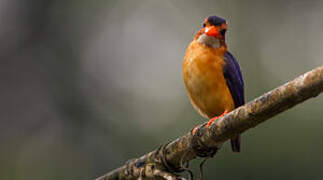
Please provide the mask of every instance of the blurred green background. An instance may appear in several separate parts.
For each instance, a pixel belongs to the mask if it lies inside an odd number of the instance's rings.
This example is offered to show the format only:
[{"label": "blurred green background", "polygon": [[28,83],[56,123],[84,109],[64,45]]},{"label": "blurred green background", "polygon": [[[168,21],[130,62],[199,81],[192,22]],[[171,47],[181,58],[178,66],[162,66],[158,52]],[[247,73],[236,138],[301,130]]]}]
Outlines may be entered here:
[{"label": "blurred green background", "polygon": [[[102,1],[2,0],[0,4],[0,32],[1,82],[0,95],[1,99],[0,150],[0,179],[7,180],[30,179],[92,179],[124,164],[126,160],[140,156],[156,148],[161,144],[175,139],[187,132],[194,126],[205,121],[192,107],[187,97],[181,75],[181,64],[186,48],[207,15],[217,15],[226,18],[229,24],[227,37],[229,49],[237,58],[241,66],[245,80],[247,102],[305,72],[323,64],[323,1],[286,0],[282,1],[257,0],[252,1],[224,0],[191,1],[185,0],[106,0]],[[242,154],[232,153],[227,142],[215,158],[208,161],[205,166],[206,179],[322,179],[323,147],[323,97],[319,96],[275,117],[255,128],[243,134]],[[192,166],[196,171],[200,160],[195,160]]]}]

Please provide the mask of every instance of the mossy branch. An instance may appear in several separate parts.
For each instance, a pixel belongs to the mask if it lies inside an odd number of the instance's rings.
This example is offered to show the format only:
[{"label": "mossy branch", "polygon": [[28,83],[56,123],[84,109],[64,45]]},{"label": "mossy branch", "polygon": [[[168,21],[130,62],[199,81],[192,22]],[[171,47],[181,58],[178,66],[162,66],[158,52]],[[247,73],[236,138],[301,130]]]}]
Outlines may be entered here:
[{"label": "mossy branch", "polygon": [[[106,174],[101,177],[97,178],[97,180],[120,180],[143,179],[182,179],[171,171],[182,168],[181,162],[187,162],[197,157],[197,150],[205,148],[205,146],[212,148],[217,147],[232,137],[239,133],[241,133],[290,108],[310,98],[315,97],[323,91],[323,65],[313,70],[304,74],[289,82],[277,88],[234,110],[223,117],[218,119],[207,129],[203,124],[199,125],[198,138],[193,138],[192,133],[190,132],[166,145],[162,148],[159,148],[139,158],[130,161],[125,165]],[[164,166],[168,163],[167,167]]]}]

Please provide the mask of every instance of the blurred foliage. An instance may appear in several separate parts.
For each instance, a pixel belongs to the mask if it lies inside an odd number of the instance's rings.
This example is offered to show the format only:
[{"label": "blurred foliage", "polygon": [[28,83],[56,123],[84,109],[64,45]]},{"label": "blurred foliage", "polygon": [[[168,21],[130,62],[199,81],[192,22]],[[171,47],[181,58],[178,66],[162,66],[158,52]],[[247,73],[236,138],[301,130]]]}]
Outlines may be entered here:
[{"label": "blurred foliage", "polygon": [[[0,90],[2,115],[0,129],[0,179],[92,179],[122,165],[127,159],[137,157],[152,150],[160,145],[182,135],[195,125],[204,121],[192,107],[186,95],[181,76],[181,63],[187,46],[200,26],[203,19],[209,15],[218,15],[226,18],[229,22],[228,41],[229,49],[237,58],[242,68],[245,79],[247,100],[251,100],[269,90],[317,66],[322,65],[323,60],[323,20],[323,2],[318,0],[314,1],[263,1],[212,0],[198,1],[176,0],[137,0],[79,1],[3,0],[0,4],[0,33],[1,79],[3,84]],[[240,154],[231,153],[227,143],[215,159],[207,161],[205,168],[207,179],[321,179],[323,114],[322,109],[323,101],[322,96],[302,104],[243,134],[243,148]],[[196,171],[198,161],[192,163]]]}]

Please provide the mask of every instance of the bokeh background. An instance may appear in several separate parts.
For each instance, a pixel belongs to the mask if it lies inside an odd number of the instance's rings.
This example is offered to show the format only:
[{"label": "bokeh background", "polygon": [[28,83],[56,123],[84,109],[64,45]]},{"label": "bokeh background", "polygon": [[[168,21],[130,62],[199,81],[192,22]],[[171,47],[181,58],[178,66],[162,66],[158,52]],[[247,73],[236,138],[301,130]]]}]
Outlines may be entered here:
[{"label": "bokeh background", "polygon": [[[206,16],[215,15],[225,17],[230,25],[227,37],[229,49],[237,58],[242,68],[246,86],[246,99],[249,101],[271,89],[288,81],[303,73],[323,64],[323,1],[317,0],[306,1],[300,0],[271,1],[205,0],[201,1],[175,0],[100,0],[96,1],[14,0],[1,0],[0,5],[0,43],[1,73],[0,104],[1,108],[0,141],[0,179],[7,180],[30,179],[92,179],[120,166],[128,159],[138,157],[156,148],[163,143],[173,140],[187,132],[194,126],[204,121],[192,107],[187,97],[181,75],[181,64],[186,48]],[[319,96],[275,117],[259,126],[244,133],[242,153],[236,154],[232,153],[227,143],[214,159],[209,160],[205,166],[206,179],[322,179],[323,147],[323,97]],[[200,160],[195,160],[191,167],[196,170]]]}]

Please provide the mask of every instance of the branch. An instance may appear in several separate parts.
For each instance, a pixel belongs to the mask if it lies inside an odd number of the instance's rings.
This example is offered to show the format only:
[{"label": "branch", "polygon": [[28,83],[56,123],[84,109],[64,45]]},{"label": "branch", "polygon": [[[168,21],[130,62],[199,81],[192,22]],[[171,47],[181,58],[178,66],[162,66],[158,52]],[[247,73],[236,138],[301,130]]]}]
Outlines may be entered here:
[{"label": "branch", "polygon": [[[203,124],[199,125],[198,133],[198,138],[194,138],[190,132],[166,145],[162,148],[159,148],[137,159],[132,160],[125,165],[108,173],[101,177],[97,178],[97,180],[127,180],[141,178],[154,178],[154,174],[151,168],[156,169],[160,172],[165,172],[166,174],[172,170],[180,169],[182,167],[181,162],[188,162],[197,157],[197,149],[202,149],[206,146],[210,148],[218,147],[226,141],[237,134],[241,133],[296,105],[310,98],[315,97],[323,91],[323,65],[313,70],[304,74],[289,82],[273,90],[238,108],[224,116],[218,119],[207,129]],[[176,178],[169,178],[170,179],[177,179]],[[191,148],[195,146],[197,148]]]}]

